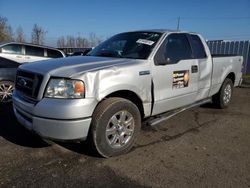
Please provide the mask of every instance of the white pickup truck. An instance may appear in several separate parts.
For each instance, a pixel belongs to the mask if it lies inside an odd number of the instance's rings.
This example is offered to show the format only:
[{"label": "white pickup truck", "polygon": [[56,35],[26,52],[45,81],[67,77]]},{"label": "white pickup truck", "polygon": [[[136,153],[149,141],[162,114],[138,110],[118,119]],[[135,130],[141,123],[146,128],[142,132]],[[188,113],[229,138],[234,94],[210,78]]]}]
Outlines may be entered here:
[{"label": "white pickup truck", "polygon": [[16,117],[21,124],[45,138],[55,140],[67,140],[76,141],[88,139],[94,148],[101,156],[108,157],[123,154],[131,149],[140,130],[142,119],[150,117],[158,117],[149,122],[153,125],[167,119],[170,113],[174,114],[195,106],[210,102],[214,102],[220,109],[228,106],[231,100],[233,87],[240,85],[242,74],[241,70],[243,61],[242,56],[212,57],[205,41],[199,34],[186,32],[163,30],[148,30],[122,33],[112,37],[95,48],[86,57],[73,57],[50,60],[20,66],[17,72],[15,90],[13,94],[13,106]]}]

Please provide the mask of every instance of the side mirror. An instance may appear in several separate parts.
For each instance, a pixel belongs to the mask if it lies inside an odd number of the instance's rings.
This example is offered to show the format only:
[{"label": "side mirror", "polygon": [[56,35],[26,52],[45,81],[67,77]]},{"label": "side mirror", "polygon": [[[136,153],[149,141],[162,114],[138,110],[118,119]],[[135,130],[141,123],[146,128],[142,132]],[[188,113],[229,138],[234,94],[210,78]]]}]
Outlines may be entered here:
[{"label": "side mirror", "polygon": [[166,60],[162,59],[163,60],[158,60],[157,63],[159,65],[167,65],[168,63]]}]

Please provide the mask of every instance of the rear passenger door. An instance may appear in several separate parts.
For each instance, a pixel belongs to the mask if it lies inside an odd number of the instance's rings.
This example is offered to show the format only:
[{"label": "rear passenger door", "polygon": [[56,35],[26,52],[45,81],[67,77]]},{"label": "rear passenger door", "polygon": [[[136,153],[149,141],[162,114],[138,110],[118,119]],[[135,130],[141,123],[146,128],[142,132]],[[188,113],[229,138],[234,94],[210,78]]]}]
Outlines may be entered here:
[{"label": "rear passenger door", "polygon": [[44,48],[34,46],[26,45],[25,46],[25,62],[32,62],[42,60],[48,59],[49,58],[45,57],[45,52]]},{"label": "rear passenger door", "polygon": [[205,43],[205,41],[202,42],[202,38],[195,34],[191,34],[187,36],[189,36],[189,40],[192,47],[193,53],[194,58],[197,59],[199,68],[198,77],[198,91],[196,99],[197,101],[208,97],[211,85],[212,67],[212,59],[206,53],[203,43]]},{"label": "rear passenger door", "polygon": [[157,52],[154,59],[154,64],[152,68],[153,78],[154,94],[154,98],[153,115],[161,113],[190,104],[194,102],[196,98],[198,89],[198,61],[194,59],[190,43],[186,34],[182,33],[174,33],[168,35],[165,40],[160,47]]}]

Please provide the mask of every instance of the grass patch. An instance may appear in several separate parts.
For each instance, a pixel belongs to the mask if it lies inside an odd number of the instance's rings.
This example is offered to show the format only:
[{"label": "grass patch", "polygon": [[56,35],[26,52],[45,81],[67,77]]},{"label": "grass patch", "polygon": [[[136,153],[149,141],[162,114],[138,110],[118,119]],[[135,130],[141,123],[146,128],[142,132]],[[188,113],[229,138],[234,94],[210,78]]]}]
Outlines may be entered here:
[{"label": "grass patch", "polygon": [[250,79],[250,74],[245,74],[241,77],[243,77],[243,79]]}]

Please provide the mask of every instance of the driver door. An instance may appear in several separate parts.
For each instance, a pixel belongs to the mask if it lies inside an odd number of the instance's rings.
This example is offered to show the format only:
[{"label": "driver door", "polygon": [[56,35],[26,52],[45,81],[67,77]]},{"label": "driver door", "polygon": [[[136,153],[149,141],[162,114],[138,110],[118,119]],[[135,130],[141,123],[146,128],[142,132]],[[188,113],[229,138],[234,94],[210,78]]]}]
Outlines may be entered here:
[{"label": "driver door", "polygon": [[159,114],[164,112],[184,106],[192,103],[195,101],[198,90],[198,60],[193,58],[192,50],[187,37],[185,33],[176,33],[168,35],[156,54],[154,60],[153,71],[154,96],[154,100],[153,115]]}]

